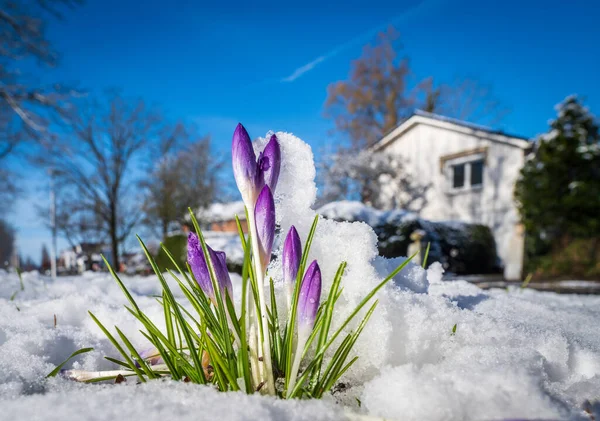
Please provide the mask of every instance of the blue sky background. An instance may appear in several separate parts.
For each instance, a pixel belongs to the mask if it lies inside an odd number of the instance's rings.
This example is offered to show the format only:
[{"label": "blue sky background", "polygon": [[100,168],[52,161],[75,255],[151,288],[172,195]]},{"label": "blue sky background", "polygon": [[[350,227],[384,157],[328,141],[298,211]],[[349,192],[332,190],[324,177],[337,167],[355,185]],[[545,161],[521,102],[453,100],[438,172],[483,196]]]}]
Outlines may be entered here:
[{"label": "blue sky background", "polygon": [[[415,81],[432,75],[437,83],[450,82],[457,78],[471,77],[492,85],[495,97],[512,110],[498,128],[514,134],[533,136],[546,130],[548,120],[554,116],[553,106],[568,94],[581,94],[592,111],[600,114],[600,86],[598,75],[600,60],[600,4],[594,1],[520,1],[486,2],[471,0],[416,0],[327,2],[310,0],[289,5],[272,1],[243,2],[235,0],[224,2],[105,0],[88,0],[84,6],[66,13],[64,21],[50,23],[49,36],[62,55],[61,65],[38,76],[45,82],[57,81],[75,83],[82,88],[98,92],[107,87],[119,87],[127,96],[139,96],[165,109],[170,117],[195,122],[203,133],[210,133],[220,154],[228,154],[232,132],[238,121],[243,122],[253,136],[263,135],[270,129],[294,132],[317,150],[333,145],[329,132],[332,124],[322,116],[327,84],[347,78],[351,60],[360,56],[363,45],[373,39],[376,32],[393,23],[400,33],[405,55],[409,57]],[[26,190],[10,219],[18,231],[18,245],[23,255],[39,260],[42,242],[49,243],[49,234],[33,209],[33,204],[47,204],[47,179],[34,168],[20,168]]]}]

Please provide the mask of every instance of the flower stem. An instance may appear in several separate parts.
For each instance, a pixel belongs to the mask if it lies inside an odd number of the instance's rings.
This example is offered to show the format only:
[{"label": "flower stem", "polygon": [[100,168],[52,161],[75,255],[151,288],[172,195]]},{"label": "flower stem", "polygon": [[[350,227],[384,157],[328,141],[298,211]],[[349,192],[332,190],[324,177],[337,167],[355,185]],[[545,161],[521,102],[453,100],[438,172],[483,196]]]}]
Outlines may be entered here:
[{"label": "flower stem", "polygon": [[290,393],[294,390],[300,363],[302,359],[303,349],[307,339],[307,335],[303,332],[299,330],[297,340],[297,345],[293,362],[287,389],[287,394],[286,398],[291,398]]},{"label": "flower stem", "polygon": [[257,314],[257,321],[263,326],[259,331],[261,342],[258,347],[259,359],[262,357],[264,366],[264,370],[266,373],[266,389],[268,394],[275,395],[275,391],[271,357],[271,353],[269,333],[269,326],[267,316],[264,289],[264,269],[261,261],[255,220],[253,211],[248,211],[248,222],[252,244],[252,250],[253,260],[255,267],[256,280],[258,291],[260,313],[260,321]]},{"label": "flower stem", "polygon": [[251,371],[253,386],[257,387],[260,382],[259,373],[258,369],[260,364],[259,361],[257,351],[258,346],[257,341],[257,335],[255,322],[251,318],[253,313],[249,312],[250,318],[249,317],[250,322],[248,342],[250,355],[250,363]]}]

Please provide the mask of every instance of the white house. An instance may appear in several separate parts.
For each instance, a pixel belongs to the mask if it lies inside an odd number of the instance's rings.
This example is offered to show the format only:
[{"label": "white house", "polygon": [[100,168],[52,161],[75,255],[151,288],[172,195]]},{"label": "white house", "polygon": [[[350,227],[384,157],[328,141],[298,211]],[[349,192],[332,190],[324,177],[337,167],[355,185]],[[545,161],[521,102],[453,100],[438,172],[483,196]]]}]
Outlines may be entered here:
[{"label": "white house", "polygon": [[[514,186],[524,162],[526,152],[531,145],[526,138],[512,136],[480,126],[424,112],[418,111],[372,147],[375,152],[392,154],[400,159],[407,174],[411,176],[415,185],[425,188],[422,201],[417,201],[417,207],[412,210],[424,218],[435,221],[452,220],[485,224],[491,228],[496,241],[498,255],[504,266],[505,279],[514,280],[521,279],[524,253],[524,231],[519,222],[518,214],[513,197]],[[382,189],[382,197],[391,202],[397,202],[396,198],[401,197],[400,187],[392,183],[386,183]]]}]

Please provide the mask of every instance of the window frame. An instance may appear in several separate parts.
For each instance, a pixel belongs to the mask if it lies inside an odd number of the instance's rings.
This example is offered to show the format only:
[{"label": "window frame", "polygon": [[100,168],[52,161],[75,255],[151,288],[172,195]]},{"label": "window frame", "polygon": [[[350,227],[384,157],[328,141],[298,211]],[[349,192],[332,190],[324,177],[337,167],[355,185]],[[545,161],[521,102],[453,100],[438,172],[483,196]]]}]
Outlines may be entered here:
[{"label": "window frame", "polygon": [[[464,188],[467,181],[466,175],[467,171],[467,163],[454,163],[449,165],[450,169],[450,179],[449,181],[451,189],[458,190]],[[457,176],[456,169],[462,166],[462,182],[460,186],[456,186],[456,180]]]},{"label": "window frame", "polygon": [[[443,174],[447,192],[451,194],[464,192],[468,192],[482,190],[485,183],[486,152],[475,151],[472,153],[456,154],[442,159]],[[482,162],[482,175],[480,184],[473,185],[471,184],[472,172],[472,164],[478,162]],[[464,181],[462,187],[454,187],[454,166],[464,165]]]},{"label": "window frame", "polygon": [[[475,159],[477,160],[470,161],[468,164],[470,171],[469,184],[472,189],[480,187],[483,187],[484,182],[485,160],[483,159]],[[476,184],[473,184],[473,168],[474,164],[479,164],[477,163],[481,163],[481,175],[480,182]]]}]

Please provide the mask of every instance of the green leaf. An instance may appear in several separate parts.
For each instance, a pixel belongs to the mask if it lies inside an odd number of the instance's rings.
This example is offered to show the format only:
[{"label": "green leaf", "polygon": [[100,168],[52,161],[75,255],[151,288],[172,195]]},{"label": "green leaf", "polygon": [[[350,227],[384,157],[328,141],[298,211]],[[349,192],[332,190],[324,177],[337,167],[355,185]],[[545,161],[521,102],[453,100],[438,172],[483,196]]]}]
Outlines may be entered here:
[{"label": "green leaf", "polygon": [[23,292],[25,288],[22,276],[22,273],[20,269],[18,268],[16,268],[16,272],[17,272],[20,283],[21,292],[22,290]]},{"label": "green leaf", "polygon": [[183,334],[190,352],[191,357],[193,361],[197,376],[201,383],[205,383],[204,374],[201,365],[200,359],[196,350],[192,336],[195,332],[190,332],[186,327],[186,325],[182,315],[170,288],[167,283],[162,274],[159,270],[152,256],[139,236],[137,236],[139,242],[146,256],[158,277],[166,297],[172,306],[173,312],[182,329]]},{"label": "green leaf", "polygon": [[106,267],[107,267],[109,271],[125,295],[128,300],[138,313],[140,310],[137,304],[120,278],[106,259],[102,254],[102,258]]},{"label": "green leaf", "polygon": [[211,359],[222,371],[227,378],[229,382],[229,388],[235,391],[239,390],[236,379],[235,375],[230,371],[227,362],[226,364],[221,355],[218,351],[212,338],[207,335],[202,335],[207,339],[206,342],[207,347],[209,350],[209,354]]},{"label": "green leaf", "polygon": [[[334,305],[342,277],[346,267],[346,262],[342,262],[338,268],[331,287],[325,308],[325,312],[322,326],[320,330],[319,339],[317,346],[317,351],[323,347],[327,340],[333,314]],[[322,359],[323,357],[319,357],[319,362],[313,374],[313,377],[311,381],[316,381],[320,375]]]},{"label": "green leaf", "polygon": [[426,268],[427,262],[430,249],[431,244],[429,241],[428,243],[423,260],[422,266],[425,270]]},{"label": "green leaf", "polygon": [[162,301],[164,314],[165,322],[167,333],[167,337],[172,344],[176,345],[175,341],[175,337],[174,333],[172,316],[170,307],[169,302],[164,291],[163,292],[163,297]]},{"label": "green leaf", "polygon": [[149,367],[146,361],[140,356],[138,352],[128,339],[119,328],[115,326],[115,329],[123,342],[126,346],[132,355],[138,363],[140,367],[145,373],[148,377],[152,379],[157,377]]},{"label": "green leaf", "polygon": [[300,288],[304,274],[305,267],[310,249],[316,230],[319,218],[319,215],[316,215],[311,226],[303,252],[300,266],[299,268],[292,298],[292,304],[288,322],[286,328],[286,332],[284,338],[284,346],[283,365],[282,369],[285,370],[285,390],[287,391],[292,368],[294,351],[294,335],[296,326],[296,317],[299,295]]},{"label": "green leaf", "polygon": [[54,377],[59,373],[63,366],[67,364],[70,360],[78,355],[89,352],[94,350],[94,348],[83,348],[74,352],[64,361],[60,364],[45,377],[48,378]]},{"label": "green leaf", "polygon": [[526,289],[529,284],[533,276],[533,273],[529,273],[520,287],[522,289]]},{"label": "green leaf", "polygon": [[[238,353],[242,370],[246,394],[253,394],[252,383],[252,377],[250,369],[250,359],[246,328],[248,288],[249,280],[247,268],[249,260],[249,249],[245,249],[244,268],[242,275],[242,288],[240,324],[240,347]],[[239,221],[236,215],[236,219],[242,238],[243,235]]]},{"label": "green leaf", "polygon": [[113,336],[96,317],[92,312],[88,311],[88,313],[110,341],[113,345],[121,354],[129,365],[129,368],[135,372],[138,376],[141,382],[146,382],[146,380],[143,376],[143,372],[138,368],[121,346],[116,340]]},{"label": "green leaf", "polygon": [[130,368],[128,364],[125,362],[111,357],[105,356],[104,357],[105,359],[123,367]]},{"label": "green leaf", "polygon": [[318,398],[322,397],[324,392],[331,389],[335,383],[343,373],[340,370],[346,371],[349,366],[344,369],[341,368],[347,357],[378,304],[378,301],[376,301],[370,308],[357,328],[356,332],[348,336],[349,340],[344,346],[344,344],[336,351],[323,375],[323,379],[315,387],[313,391],[313,395]]}]

